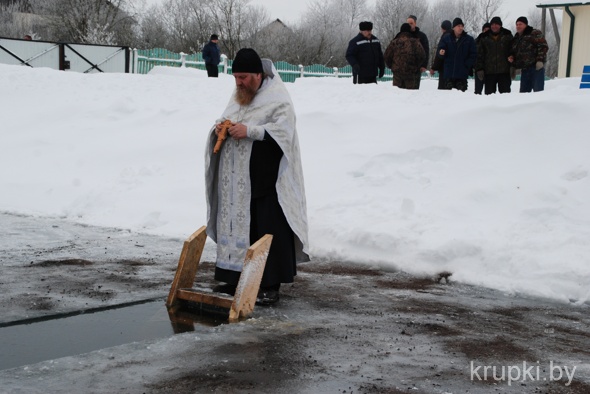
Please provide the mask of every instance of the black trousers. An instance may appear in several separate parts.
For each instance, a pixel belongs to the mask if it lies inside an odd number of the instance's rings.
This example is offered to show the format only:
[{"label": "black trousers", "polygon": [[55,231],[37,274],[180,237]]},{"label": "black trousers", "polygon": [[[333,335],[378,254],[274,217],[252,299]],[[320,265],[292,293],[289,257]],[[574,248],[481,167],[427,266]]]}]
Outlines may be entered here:
[{"label": "black trousers", "polygon": [[447,85],[446,85],[448,90],[455,89],[460,90],[464,92],[466,91],[468,87],[468,83],[467,79],[448,79],[447,81]]},{"label": "black trousers", "polygon": [[443,71],[442,69],[438,71],[439,75],[438,84],[438,90],[447,90],[447,81],[444,77],[444,69]]},{"label": "black trousers", "polygon": [[[269,287],[278,285],[282,283],[292,283],[296,274],[296,261],[294,239],[294,233],[290,227],[279,203],[277,194],[275,193],[252,199],[251,206],[250,243],[252,244],[266,234],[272,234],[273,238],[260,287]],[[215,268],[215,279],[232,285],[237,285],[241,272]]]},{"label": "black trousers", "polygon": [[218,76],[218,65],[206,64],[206,68],[208,76],[209,77],[217,78]]},{"label": "black trousers", "polygon": [[485,82],[485,77],[483,81],[481,80],[480,80],[476,75],[474,79],[475,85],[475,94],[481,95],[484,88]]},{"label": "black trousers", "polygon": [[364,84],[377,83],[377,77],[362,77],[358,75],[354,76],[353,77],[353,83],[356,84]]},{"label": "black trousers", "polygon": [[485,94],[487,95],[495,93],[499,90],[499,93],[511,93],[511,83],[512,81],[509,73],[505,74],[486,74],[485,79]]}]

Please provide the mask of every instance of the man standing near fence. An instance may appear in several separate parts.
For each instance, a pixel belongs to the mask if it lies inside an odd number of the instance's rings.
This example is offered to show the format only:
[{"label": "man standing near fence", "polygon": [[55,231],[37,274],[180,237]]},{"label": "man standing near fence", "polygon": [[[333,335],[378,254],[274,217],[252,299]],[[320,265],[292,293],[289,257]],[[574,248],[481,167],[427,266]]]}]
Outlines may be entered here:
[{"label": "man standing near fence", "polygon": [[[439,56],[434,56],[430,72],[431,76],[437,71],[439,75],[438,86],[438,90],[446,90],[446,81],[444,75],[444,61]],[[439,41],[440,42],[444,36],[452,31],[452,23],[448,20],[444,20],[441,24],[441,37]]]},{"label": "man standing near fence", "polygon": [[479,36],[476,41],[477,51],[477,59],[475,67],[476,79],[485,84],[485,95],[493,94],[497,92],[502,93],[511,93],[511,77],[510,73],[511,65],[508,59],[511,49],[512,33],[503,27],[502,21],[500,17],[496,16],[490,20],[490,30]]},{"label": "man standing near fence", "polygon": [[373,25],[372,22],[364,21],[359,24],[359,34],[351,40],[350,39],[346,55],[346,59],[352,68],[353,80],[354,84],[360,84],[377,83],[377,77],[382,78],[385,71],[385,66],[383,54],[380,41],[377,37],[372,34]]},{"label": "man standing near fence", "polygon": [[521,69],[520,93],[544,91],[545,67],[545,65],[548,48],[547,42],[542,32],[528,25],[528,19],[522,16],[517,19],[516,26],[517,32],[512,41],[511,54],[509,60],[516,69]]},{"label": "man standing near fence", "polygon": [[[262,60],[253,49],[245,48],[238,51],[232,65],[232,71],[236,85],[236,90],[224,112],[210,132],[206,150],[205,169],[208,208],[207,233],[217,244],[215,279],[226,284],[217,286],[216,291],[232,294],[236,289],[248,247],[267,233],[273,236],[257,300],[258,305],[269,305],[278,301],[280,283],[292,283],[296,274],[296,262],[310,261],[307,252],[307,213],[301,160],[294,107],[288,92],[271,61],[267,59]],[[212,153],[223,120],[232,121],[228,137],[217,154]]]},{"label": "man standing near fence", "polygon": [[422,73],[426,71],[428,66],[429,60],[430,51],[428,38],[425,33],[421,32],[419,27],[417,27],[417,17],[411,14],[407,19],[406,23],[410,25],[413,37],[419,39],[420,42],[424,50],[426,56],[422,63],[419,71],[415,74],[416,82],[417,89],[419,89],[421,80]]},{"label": "man standing near fence", "polygon": [[205,62],[208,77],[218,78],[218,66],[221,60],[219,47],[218,46],[218,35],[212,34],[209,42],[204,47],[202,51],[202,55]]},{"label": "man standing near fence", "polygon": [[400,31],[388,46],[385,52],[384,58],[387,67],[391,68],[393,75],[393,86],[404,89],[417,89],[415,74],[421,67],[425,54],[423,48],[418,39],[414,38],[411,33],[411,28],[409,24],[405,23],[401,26]]},{"label": "man standing near fence", "polygon": [[469,74],[475,64],[477,57],[477,53],[475,40],[464,31],[464,24],[461,18],[458,17],[453,20],[452,27],[452,33],[444,36],[438,46],[437,55],[444,60],[445,77],[447,82],[447,89],[456,89],[465,92],[468,86],[468,80]]}]

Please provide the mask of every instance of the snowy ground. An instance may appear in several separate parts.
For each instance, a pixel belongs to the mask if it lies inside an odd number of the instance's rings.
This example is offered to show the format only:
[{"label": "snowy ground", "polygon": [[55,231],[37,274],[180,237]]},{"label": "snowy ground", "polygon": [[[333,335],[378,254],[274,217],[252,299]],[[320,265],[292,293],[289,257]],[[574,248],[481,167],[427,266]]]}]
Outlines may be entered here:
[{"label": "snowy ground", "polygon": [[[429,274],[450,269],[456,280],[511,292],[547,297],[567,302],[584,303],[590,298],[590,176],[590,136],[586,128],[590,94],[578,89],[579,79],[550,81],[544,93],[477,96],[456,91],[436,91],[436,81],[425,80],[420,91],[402,91],[387,84],[354,87],[349,80],[307,78],[288,85],[297,113],[307,193],[312,256],[382,264],[409,272]],[[158,68],[149,75],[88,75],[0,65],[0,121],[2,142],[0,160],[0,211],[67,218],[78,222],[184,238],[205,222],[203,156],[206,134],[227,103],[233,88],[232,76],[208,80],[202,70]]]},{"label": "snowy ground", "polygon": [[[307,192],[312,263],[304,265],[295,285],[286,287],[279,308],[256,309],[256,318],[238,325],[198,329],[198,333],[132,344],[76,357],[0,372],[0,392],[68,392],[84,386],[95,392],[193,392],[197,390],[287,392],[295,383],[301,392],[366,392],[416,392],[485,392],[491,388],[517,392],[542,390],[585,393],[589,391],[588,314],[590,291],[590,188],[587,122],[590,94],[578,89],[579,80],[550,81],[544,93],[477,97],[470,93],[436,91],[436,81],[425,80],[419,92],[400,91],[387,84],[354,86],[347,80],[313,78],[288,85],[297,113]],[[224,108],[234,86],[231,76],[212,81],[196,70],[157,69],[150,75],[86,75],[0,65],[0,226],[2,233],[0,323],[166,294],[183,240],[205,222],[203,153],[207,131]],[[469,378],[469,360],[500,365],[537,361],[578,367],[573,392],[562,385],[474,385]],[[431,277],[442,270],[453,271],[451,287],[434,284]],[[65,259],[83,259],[93,264],[78,266],[55,263]],[[212,260],[214,246],[208,243],[205,259]],[[402,340],[404,350],[386,350]],[[251,366],[243,355],[253,352]],[[196,340],[201,353],[191,351]]]}]

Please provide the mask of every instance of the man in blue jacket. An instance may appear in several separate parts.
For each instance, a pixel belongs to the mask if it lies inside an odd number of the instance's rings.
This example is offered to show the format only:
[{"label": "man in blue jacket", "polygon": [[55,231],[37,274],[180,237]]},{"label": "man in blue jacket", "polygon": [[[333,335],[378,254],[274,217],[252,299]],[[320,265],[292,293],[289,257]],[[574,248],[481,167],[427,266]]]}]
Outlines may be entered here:
[{"label": "man in blue jacket", "polygon": [[218,37],[216,34],[212,34],[209,42],[205,45],[202,51],[202,55],[207,69],[208,77],[218,78],[218,65],[221,59],[220,56],[220,51],[218,45]]},{"label": "man in blue jacket", "polygon": [[353,69],[353,83],[357,84],[377,83],[377,77],[382,78],[385,71],[385,66],[383,54],[379,39],[372,34],[373,25],[372,22],[364,21],[359,24],[360,33],[350,41],[346,54],[346,59]]},{"label": "man in blue jacket", "polygon": [[477,57],[477,52],[474,38],[465,32],[463,21],[459,18],[454,18],[452,25],[452,33],[444,36],[440,42],[437,51],[437,56],[444,60],[444,67],[445,77],[447,81],[447,89],[457,89],[463,92],[467,90],[467,81],[470,71],[474,67]]}]

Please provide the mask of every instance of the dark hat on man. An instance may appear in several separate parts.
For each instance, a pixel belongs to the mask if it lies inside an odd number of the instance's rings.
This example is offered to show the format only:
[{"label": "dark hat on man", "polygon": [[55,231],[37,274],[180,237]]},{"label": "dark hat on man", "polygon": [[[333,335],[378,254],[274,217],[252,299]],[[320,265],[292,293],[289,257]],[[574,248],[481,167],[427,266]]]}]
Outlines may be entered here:
[{"label": "dark hat on man", "polygon": [[232,67],[232,73],[240,72],[245,73],[263,73],[263,69],[261,59],[255,50],[251,48],[241,48],[237,53],[233,62]]},{"label": "dark hat on man", "polygon": [[218,35],[216,34],[212,34],[210,38],[210,40],[218,40]]},{"label": "dark hat on man", "polygon": [[528,19],[526,17],[522,16],[520,17],[515,21],[517,22],[521,22],[527,25],[528,25]]},{"label": "dark hat on man", "polygon": [[364,21],[359,23],[359,30],[362,31],[369,31],[373,29],[373,23],[368,21]]},{"label": "dark hat on man", "polygon": [[452,24],[451,21],[448,20],[444,20],[441,24],[441,28],[446,31],[450,30],[452,28]]},{"label": "dark hat on man", "polygon": [[487,22],[482,26],[482,30],[483,32],[486,28],[489,29],[491,28],[491,23]]},{"label": "dark hat on man", "polygon": [[401,25],[400,32],[411,32],[411,27],[408,23],[404,23]]},{"label": "dark hat on man", "polygon": [[408,18],[409,20],[410,18],[413,19],[416,23],[417,21],[417,17],[414,15],[409,15]]},{"label": "dark hat on man", "polygon": [[497,16],[496,16],[492,18],[490,22],[490,25],[495,24],[497,24],[501,26],[503,25],[501,18]]},{"label": "dark hat on man", "polygon": [[464,24],[461,18],[458,17],[453,20],[452,25],[453,28],[459,25],[463,25],[464,27]]}]

